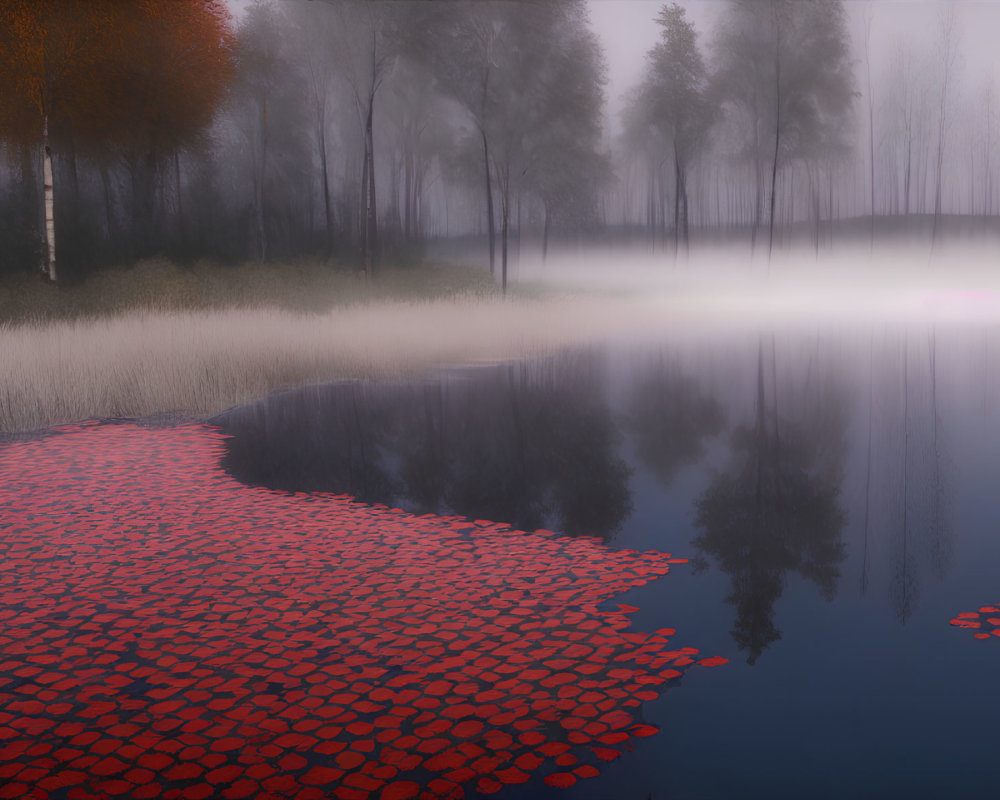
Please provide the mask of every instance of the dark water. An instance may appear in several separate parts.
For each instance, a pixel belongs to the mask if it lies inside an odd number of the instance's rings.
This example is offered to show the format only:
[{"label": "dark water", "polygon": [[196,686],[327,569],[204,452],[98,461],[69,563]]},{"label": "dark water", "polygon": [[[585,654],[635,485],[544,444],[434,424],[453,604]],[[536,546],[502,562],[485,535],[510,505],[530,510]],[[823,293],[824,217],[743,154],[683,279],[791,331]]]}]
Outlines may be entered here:
[{"label": "dark water", "polygon": [[528,531],[539,527],[602,538],[613,547],[665,550],[692,562],[620,599],[639,607],[635,626],[653,631],[666,617],[688,644],[732,659],[726,667],[694,675],[644,708],[645,719],[663,729],[590,780],[551,796],[581,798],[773,798],[996,797],[1000,791],[995,759],[1000,737],[1000,636],[982,640],[948,622],[958,614],[1000,602],[998,330],[976,328],[761,334],[569,353],[540,361],[454,372],[409,385],[349,384],[301,389],[229,412],[216,420],[228,435],[224,469],[243,482],[281,489],[349,493],[366,502],[501,521]]}]

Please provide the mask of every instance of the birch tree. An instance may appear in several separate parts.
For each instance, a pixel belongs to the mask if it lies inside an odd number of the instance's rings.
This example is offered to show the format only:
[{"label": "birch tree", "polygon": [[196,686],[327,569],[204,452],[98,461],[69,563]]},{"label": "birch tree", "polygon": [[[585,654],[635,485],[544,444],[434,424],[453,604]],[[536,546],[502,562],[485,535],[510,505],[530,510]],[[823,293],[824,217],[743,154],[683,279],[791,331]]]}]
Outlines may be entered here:
[{"label": "birch tree", "polygon": [[5,137],[26,139],[41,146],[43,163],[44,226],[42,238],[45,256],[41,268],[51,281],[57,280],[55,222],[54,216],[55,194],[52,160],[53,138],[57,136],[59,122],[70,120],[84,111],[76,101],[81,95],[83,74],[102,60],[110,11],[106,4],[98,3],[86,11],[82,6],[66,8],[52,4],[13,0],[0,6],[0,45],[0,69],[3,75],[5,113],[0,117]]},{"label": "birch tree", "polygon": [[229,74],[232,39],[228,12],[219,0],[182,0],[172,3],[127,4],[109,0],[57,3],[11,0],[0,6],[0,65],[4,94],[0,119],[0,136],[41,146],[44,192],[44,271],[51,281],[57,280],[55,197],[52,151],[62,145],[71,153],[76,141],[105,149],[131,140],[175,149],[209,123]]}]

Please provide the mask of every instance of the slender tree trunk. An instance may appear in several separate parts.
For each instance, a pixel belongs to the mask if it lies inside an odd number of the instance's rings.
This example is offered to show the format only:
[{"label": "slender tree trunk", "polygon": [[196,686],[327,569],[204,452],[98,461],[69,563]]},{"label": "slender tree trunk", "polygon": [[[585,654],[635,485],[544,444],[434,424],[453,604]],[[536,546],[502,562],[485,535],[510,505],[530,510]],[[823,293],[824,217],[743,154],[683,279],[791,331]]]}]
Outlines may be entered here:
[{"label": "slender tree trunk", "polygon": [[521,229],[522,225],[521,204],[521,193],[519,192],[516,199],[516,232],[517,236],[516,243],[516,267],[519,274],[521,249]]},{"label": "slender tree trunk", "polygon": [[326,142],[325,101],[319,110],[318,141],[322,189],[324,205],[325,240],[326,254],[329,258],[333,250],[333,219],[331,203]]},{"label": "slender tree trunk", "polygon": [[984,149],[984,199],[983,212],[985,216],[990,216],[992,212],[992,146],[993,98],[991,90],[987,98],[985,115],[987,119],[985,144]]},{"label": "slender tree trunk", "polygon": [[763,179],[760,134],[760,122],[758,113],[754,121],[754,165],[755,191],[753,217],[751,232],[751,247],[752,255],[756,250],[756,243],[761,223],[763,211]]},{"label": "slender tree trunk", "polygon": [[681,234],[680,214],[681,200],[682,173],[678,149],[675,136],[673,147],[675,183],[674,192],[674,234],[673,241],[674,259],[677,259]]},{"label": "slender tree trunk", "polygon": [[818,177],[814,175],[813,170],[807,166],[807,172],[809,188],[811,199],[813,224],[814,251],[817,259],[819,255],[821,231],[821,204],[818,186]]},{"label": "slender tree trunk", "polygon": [[650,157],[650,167],[647,174],[646,199],[646,226],[649,245],[651,251],[655,249],[656,231],[656,217],[655,202],[656,188],[655,184],[656,180],[656,174],[659,168],[652,157]]},{"label": "slender tree trunk", "polygon": [[368,223],[368,195],[369,189],[368,176],[369,162],[366,151],[363,157],[362,162],[361,189],[360,194],[361,202],[359,210],[358,219],[362,257],[362,266],[364,270],[368,237],[367,229]]},{"label": "slender tree trunk", "polygon": [[661,242],[666,242],[667,232],[667,189],[662,162],[657,171],[658,185],[658,196],[659,212],[657,218],[658,229]]},{"label": "slender tree trunk", "polygon": [[112,195],[109,175],[106,163],[102,161],[99,170],[102,183],[105,215],[106,235],[109,244],[111,243],[114,235]]},{"label": "slender tree trunk", "polygon": [[46,259],[42,270],[47,273],[49,280],[55,282],[57,278],[56,267],[56,245],[54,215],[54,193],[52,157],[49,139],[49,121],[48,114],[45,114],[43,122],[43,177],[45,228],[45,245]]},{"label": "slender tree trunk", "polygon": [[781,124],[781,98],[780,91],[781,87],[780,80],[781,76],[780,63],[780,33],[779,31],[775,55],[775,68],[776,72],[775,93],[775,144],[772,162],[769,222],[768,265],[772,259],[774,235],[776,199],[776,183],[779,159]]},{"label": "slender tree trunk", "polygon": [[502,223],[501,235],[502,249],[502,278],[501,282],[502,294],[506,295],[508,280],[508,251],[510,208],[510,186],[509,167],[505,167],[501,180],[501,201]]},{"label": "slender tree trunk", "polygon": [[954,58],[954,37],[953,33],[955,21],[954,8],[949,7],[948,15],[945,20],[944,37],[944,71],[939,108],[939,123],[937,149],[937,177],[935,189],[935,196],[934,219],[932,233],[932,241],[936,241],[942,209],[943,165],[944,161],[947,108],[952,63]]},{"label": "slender tree trunk", "polygon": [[488,141],[485,130],[481,130],[484,156],[485,176],[485,185],[487,205],[487,226],[490,270],[491,276],[495,277],[495,227],[492,182]]},{"label": "slender tree trunk", "polygon": [[181,171],[180,166],[179,151],[174,151],[174,176],[177,216],[177,230],[180,241],[183,247],[185,239],[185,233],[181,184]]},{"label": "slender tree trunk", "polygon": [[911,182],[912,168],[912,136],[907,131],[907,141],[906,158],[904,172],[904,215],[909,217],[910,213]]},{"label": "slender tree trunk", "polygon": [[374,51],[373,47],[372,88],[369,94],[369,98],[365,129],[366,149],[367,180],[365,242],[364,263],[366,276],[370,276],[374,270],[378,240],[377,227],[377,214],[375,176],[375,167],[373,137],[373,121],[375,74]]},{"label": "slender tree trunk", "polygon": [[546,261],[547,257],[550,230],[550,216],[548,203],[544,203],[543,208],[544,218],[543,229],[542,252],[543,265]]},{"label": "slender tree trunk", "polygon": [[776,130],[776,138],[774,158],[772,163],[771,186],[769,217],[768,262],[770,262],[773,251],[775,220],[776,198],[776,181],[778,165],[778,152],[780,140],[780,136]]},{"label": "slender tree trunk", "polygon": [[265,184],[268,143],[268,109],[267,100],[263,99],[260,105],[259,116],[259,149],[255,179],[255,222],[257,241],[257,256],[259,261],[265,261],[267,257],[267,241],[264,214]]},{"label": "slender tree trunk", "polygon": [[[689,242],[689,221],[690,217],[689,206],[689,201],[687,189],[687,170],[682,168],[679,186],[680,192],[680,208],[681,240],[683,245],[685,256],[689,254],[690,247]],[[704,197],[703,192],[700,196]]]},{"label": "slender tree trunk", "polygon": [[413,156],[408,144],[404,150],[403,158],[404,162],[404,235],[405,239],[409,241],[412,237],[412,208],[413,178]]},{"label": "slender tree trunk", "polygon": [[388,224],[397,234],[403,230],[403,209],[400,200],[400,193],[403,186],[403,155],[394,150],[390,154],[390,183],[391,189]]},{"label": "slender tree trunk", "polygon": [[[415,170],[415,174],[412,204],[413,202],[412,230],[415,239],[422,239],[423,235],[422,216],[422,203],[425,171],[425,167],[422,164],[420,168]],[[446,237],[448,232],[446,228]]]},{"label": "slender tree trunk", "polygon": [[869,164],[870,172],[869,176],[870,194],[870,250],[874,249],[875,225],[875,176],[874,153],[874,111],[873,92],[871,78],[871,43],[872,9],[871,2],[867,7],[865,53],[869,126]]}]

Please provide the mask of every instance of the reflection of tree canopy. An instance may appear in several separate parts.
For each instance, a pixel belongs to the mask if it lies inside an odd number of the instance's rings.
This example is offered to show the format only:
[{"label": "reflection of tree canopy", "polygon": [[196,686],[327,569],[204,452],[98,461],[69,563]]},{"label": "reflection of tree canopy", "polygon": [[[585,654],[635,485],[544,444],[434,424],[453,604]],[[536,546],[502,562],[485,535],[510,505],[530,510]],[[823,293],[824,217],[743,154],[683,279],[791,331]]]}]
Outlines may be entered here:
[{"label": "reflection of tree canopy", "polygon": [[392,426],[392,408],[371,384],[338,384],[297,390],[274,395],[258,403],[228,412],[215,420],[229,434],[222,466],[240,481],[290,491],[331,491],[350,494],[367,502],[388,502],[399,489],[384,458],[385,439]]},{"label": "reflection of tree canopy", "polygon": [[[754,663],[761,653],[781,635],[774,621],[774,605],[783,592],[788,572],[797,572],[817,585],[825,598],[833,599],[840,565],[845,556],[841,535],[846,518],[839,506],[840,470],[829,458],[831,451],[823,442],[826,434],[837,432],[812,414],[804,400],[796,410],[786,398],[782,404],[783,418],[778,418],[776,397],[766,402],[763,356],[759,358],[757,408],[755,425],[738,428],[733,435],[733,468],[716,476],[697,503],[696,525],[702,532],[693,542],[696,548],[717,560],[721,569],[731,576],[732,590],[726,601],[736,606],[737,616],[732,634],[741,649],[748,651],[748,663]],[[840,413],[827,417],[827,423],[841,419]],[[793,421],[792,411],[798,411],[800,419]],[[800,417],[812,417],[813,427]],[[811,408],[835,411],[833,406]]]},{"label": "reflection of tree canopy", "polygon": [[548,527],[571,533],[607,536],[619,527],[630,512],[629,467],[617,454],[621,437],[603,396],[592,356],[559,357],[536,363],[483,368],[411,386],[340,385],[278,395],[258,405],[233,411],[217,420],[234,437],[227,440],[226,469],[241,480],[296,491],[348,492],[362,501],[401,505],[420,512],[451,513],[506,522],[523,529]]},{"label": "reflection of tree canopy", "polygon": [[[589,357],[563,357],[529,365],[511,365],[477,372],[475,379],[452,381],[425,410],[423,420],[412,413],[400,427],[398,446],[408,493],[424,510],[453,510],[463,514],[508,522],[519,528],[553,527],[568,532],[607,536],[623,522],[631,510],[628,482],[629,468],[617,454],[620,435],[603,398]],[[427,460],[430,452],[439,454],[433,472],[447,478],[437,483],[435,491],[428,491]],[[428,445],[426,431],[443,430],[446,446]]]},{"label": "reflection of tree canopy", "polygon": [[717,435],[723,430],[725,419],[721,408],[715,399],[704,394],[696,381],[684,375],[678,366],[667,363],[662,357],[639,372],[642,377],[635,382],[629,400],[627,423],[634,436],[637,456],[656,476],[662,486],[669,487],[678,471],[685,466],[699,460],[703,454],[705,440]]}]

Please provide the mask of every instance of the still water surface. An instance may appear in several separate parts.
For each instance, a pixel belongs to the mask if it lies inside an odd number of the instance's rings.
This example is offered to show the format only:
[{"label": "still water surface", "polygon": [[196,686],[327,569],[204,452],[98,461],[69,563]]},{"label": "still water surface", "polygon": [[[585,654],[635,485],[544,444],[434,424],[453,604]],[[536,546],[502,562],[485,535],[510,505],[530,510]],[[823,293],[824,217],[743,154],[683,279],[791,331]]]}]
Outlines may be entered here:
[{"label": "still water surface", "polygon": [[[531,785],[531,796],[586,798],[993,798],[997,792],[1000,637],[980,639],[948,622],[959,614],[1000,602],[1000,482],[1000,336],[994,328],[910,327],[692,337],[669,343],[601,347],[526,363],[482,366],[403,385],[345,384],[291,390],[214,419],[227,435],[222,467],[240,482],[289,491],[348,493],[365,502],[508,523],[520,531],[540,528],[603,539],[613,548],[668,551],[691,561],[616,600],[637,606],[634,627],[651,631],[669,622],[688,645],[731,658],[723,668],[690,673],[642,711],[662,732],[634,743],[634,750],[568,790]],[[511,786],[503,796],[527,796]]]}]

